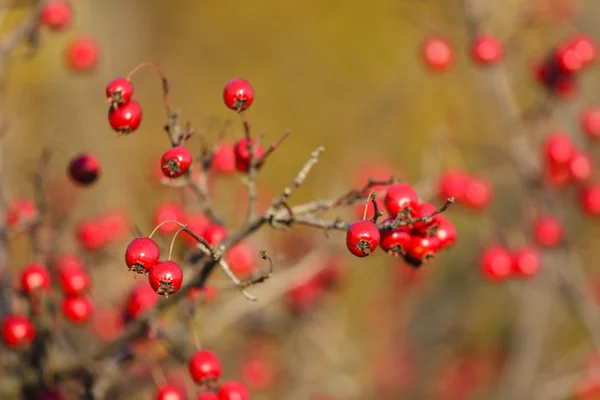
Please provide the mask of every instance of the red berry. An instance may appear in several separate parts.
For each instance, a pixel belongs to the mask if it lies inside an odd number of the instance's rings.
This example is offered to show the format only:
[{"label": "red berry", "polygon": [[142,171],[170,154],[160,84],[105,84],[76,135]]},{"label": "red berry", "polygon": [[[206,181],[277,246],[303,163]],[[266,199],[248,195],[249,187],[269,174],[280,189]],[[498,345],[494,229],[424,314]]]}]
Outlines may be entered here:
[{"label": "red berry", "polygon": [[[422,233],[426,233],[427,229],[431,227],[437,226],[439,222],[439,214],[437,214],[425,221],[418,221],[413,224],[413,229]],[[414,215],[415,218],[422,218],[436,211],[437,211],[437,207],[429,203],[419,203],[416,207]]]},{"label": "red berry", "polygon": [[475,210],[482,210],[489,204],[492,198],[492,188],[488,181],[479,177],[471,177],[468,182],[465,192],[464,202],[465,206]]},{"label": "red berry", "polygon": [[[155,211],[154,216],[154,221],[155,227],[166,221],[174,221],[181,222],[185,217],[184,212],[182,208],[178,203],[172,202],[165,202],[160,205]],[[158,228],[158,232],[162,234],[174,234],[180,228],[178,224],[172,223],[165,223]]]},{"label": "red berry", "polygon": [[211,392],[205,392],[198,395],[197,400],[219,400],[218,396],[215,393]]},{"label": "red berry", "polygon": [[28,227],[37,220],[38,213],[37,206],[32,200],[26,199],[13,199],[8,205],[6,217],[6,222],[7,226],[12,228],[23,227]]},{"label": "red berry", "polygon": [[88,251],[96,251],[105,247],[108,243],[108,236],[105,224],[100,219],[89,219],[80,223],[77,229],[77,238],[81,246]]},{"label": "red berry", "polygon": [[139,103],[135,100],[131,100],[125,104],[114,107],[110,107],[108,115],[109,123],[114,131],[118,132],[120,135],[129,134],[137,130],[141,124],[142,116],[142,109]]},{"label": "red berry", "polygon": [[593,162],[591,158],[587,153],[583,152],[576,152],[574,156],[571,160],[569,164],[569,172],[571,178],[577,181],[584,181],[588,180],[591,176],[593,172]]},{"label": "red berry", "polygon": [[411,213],[415,211],[419,202],[417,194],[410,185],[399,183],[391,186],[387,189],[384,200],[384,205],[390,215],[395,218],[398,214],[407,210]]},{"label": "red berry", "polygon": [[568,46],[574,51],[576,55],[585,67],[586,66],[594,62],[597,56],[597,48],[595,43],[592,38],[584,34],[575,34],[568,42]]},{"label": "red berry", "polygon": [[8,347],[15,348],[30,345],[34,340],[36,336],[36,331],[34,325],[28,317],[18,314],[9,314],[4,318],[2,327],[3,339],[4,344]]},{"label": "red berry", "polygon": [[524,247],[517,250],[513,255],[513,273],[518,276],[525,278],[535,276],[539,272],[541,265],[541,256],[538,250],[534,248],[530,247]]},{"label": "red berry", "polygon": [[504,50],[502,44],[494,36],[481,36],[474,41],[472,48],[472,57],[475,62],[481,65],[487,65],[496,63],[502,59],[504,54]]},{"label": "red berry", "polygon": [[174,385],[168,384],[164,384],[157,389],[155,399],[158,400],[186,400],[186,396],[184,392],[178,387]]},{"label": "red berry", "polygon": [[98,61],[100,49],[96,40],[88,37],[80,38],[73,41],[67,48],[67,59],[70,69],[76,71],[81,72],[90,70],[95,67]]},{"label": "red berry", "polygon": [[232,381],[222,383],[219,389],[218,394],[218,400],[249,400],[250,396],[248,391],[244,385],[238,382]]},{"label": "red berry", "polygon": [[[560,187],[565,185],[570,182],[571,176],[571,162],[568,167],[563,165],[547,164],[544,169],[544,177],[547,183],[555,187]],[[576,166],[579,168],[581,166]]]},{"label": "red berry", "polygon": [[236,78],[228,82],[225,87],[223,93],[223,99],[227,107],[238,112],[244,111],[250,107],[254,99],[254,92],[252,87],[248,81],[240,78]]},{"label": "red berry", "polygon": [[130,294],[126,303],[126,309],[128,316],[134,319],[156,305],[158,301],[158,297],[151,287],[147,283],[143,282],[135,287]]},{"label": "red berry", "polygon": [[534,238],[539,245],[550,248],[558,246],[561,242],[563,238],[563,227],[561,222],[552,216],[548,215],[539,217],[534,223],[533,232]]},{"label": "red berry", "polygon": [[376,225],[372,222],[368,220],[361,220],[352,224],[347,231],[346,240],[346,246],[351,253],[358,257],[365,257],[373,253],[379,244],[380,238],[380,234]]},{"label": "red berry", "polygon": [[574,73],[579,71],[583,65],[582,60],[578,56],[574,48],[567,44],[559,46],[555,53],[556,63],[561,70],[568,73]]},{"label": "red berry", "polygon": [[155,241],[148,237],[139,237],[132,240],[127,247],[125,254],[125,261],[130,270],[134,271],[135,273],[142,274],[148,273],[159,261],[160,255],[160,250]]},{"label": "red berry", "polygon": [[231,144],[224,142],[219,144],[214,153],[211,160],[211,166],[212,170],[222,174],[230,174],[235,172],[236,168],[236,156],[234,152],[234,148]]},{"label": "red berry", "polygon": [[435,235],[438,239],[440,243],[440,248],[445,248],[449,246],[454,245],[456,241],[457,233],[455,228],[451,221],[444,217],[440,216],[438,221],[438,225],[435,231]]},{"label": "red berry", "polygon": [[[236,142],[234,146],[235,164],[236,169],[241,172],[248,172],[250,165],[250,153],[248,149],[248,141],[245,137]],[[263,149],[259,144],[254,150],[254,161],[257,162],[264,153]],[[252,147],[254,145],[255,141],[252,138],[250,141]],[[257,164],[257,169],[261,165]]]},{"label": "red berry", "polygon": [[100,173],[100,164],[94,156],[88,153],[81,153],[74,157],[69,164],[68,172],[69,176],[74,183],[84,186],[90,185],[96,181]]},{"label": "red berry", "polygon": [[246,357],[242,362],[241,373],[244,382],[246,382],[249,387],[259,390],[264,390],[270,387],[273,383],[275,379],[275,372],[272,364],[264,357],[257,355],[251,355]]},{"label": "red berry", "polygon": [[580,119],[580,123],[582,131],[589,137],[593,139],[600,139],[600,107],[591,107],[584,110],[581,114]]},{"label": "red berry", "polygon": [[449,42],[440,37],[430,37],[423,42],[421,51],[425,62],[432,70],[439,71],[445,70],[452,66],[454,59],[454,51]]},{"label": "red berry", "polygon": [[192,378],[196,383],[203,384],[210,383],[217,380],[221,377],[222,367],[221,363],[217,356],[211,352],[206,350],[199,350],[193,354],[189,361],[188,366]]},{"label": "red berry", "polygon": [[324,290],[323,281],[319,279],[314,279],[314,276],[313,279],[306,279],[298,283],[295,283],[290,289],[287,294],[288,305],[292,313],[299,314],[306,312],[316,305],[322,297]]},{"label": "red berry", "polygon": [[43,264],[33,263],[24,267],[20,274],[21,289],[24,293],[28,294],[42,290],[49,289],[51,280],[48,270]]},{"label": "red berry", "polygon": [[[412,238],[410,232],[410,228],[405,226],[392,230],[381,229],[380,234],[380,247],[386,252],[391,255],[404,255],[412,242]],[[388,218],[383,223],[393,221],[393,218]]]},{"label": "red berry", "polygon": [[166,151],[162,156],[161,161],[161,168],[164,176],[171,178],[176,178],[181,176],[188,171],[192,163],[193,158],[189,150],[182,146],[175,146]]},{"label": "red berry", "polygon": [[569,164],[575,154],[575,149],[569,137],[561,133],[555,132],[548,136],[545,142],[545,152],[546,158],[550,164],[565,165]]},{"label": "red berry", "polygon": [[443,201],[453,196],[457,201],[461,201],[465,196],[470,179],[470,177],[464,172],[457,170],[448,170],[442,174],[438,183],[438,195]]},{"label": "red berry", "polygon": [[433,258],[440,248],[440,242],[436,236],[425,236],[413,235],[411,243],[407,250],[406,254],[406,258],[410,261],[417,261],[423,263],[428,261]]},{"label": "red berry", "polygon": [[65,263],[62,265],[58,266],[58,272],[61,285],[64,293],[69,296],[75,296],[80,295],[87,291],[91,283],[91,278],[81,266],[74,264]]},{"label": "red berry", "polygon": [[494,281],[500,281],[510,276],[513,264],[513,260],[509,251],[502,247],[492,247],[485,250],[481,257],[481,271],[487,279]]},{"label": "red berry", "polygon": [[65,1],[49,1],[44,7],[40,15],[40,23],[55,31],[59,31],[64,29],[69,26],[72,20],[73,10],[69,2]]},{"label": "red berry", "polygon": [[106,213],[101,217],[100,221],[104,226],[108,242],[117,242],[129,233],[129,228],[130,224],[127,216],[123,211],[114,210]]},{"label": "red berry", "polygon": [[183,279],[183,273],[181,267],[176,263],[172,261],[159,261],[149,272],[148,277],[150,285],[157,294],[167,296],[176,293],[181,287]]},{"label": "red berry", "polygon": [[134,88],[132,82],[124,78],[117,78],[108,83],[106,87],[105,92],[107,99],[116,104],[116,106],[125,104],[131,100],[133,94]]},{"label": "red berry", "polygon": [[[197,214],[188,215],[185,219],[185,222],[190,230],[201,236],[210,224],[210,220],[203,214],[199,213]],[[198,243],[194,238],[186,233],[181,236],[184,241],[187,245],[191,247],[195,247]]]},{"label": "red berry", "polygon": [[594,183],[595,184],[590,184],[585,187],[581,189],[579,197],[581,209],[586,213],[593,216],[600,216],[600,184]]},{"label": "red berry", "polygon": [[229,249],[226,255],[227,260],[231,270],[237,277],[244,279],[251,276],[253,274],[257,259],[257,253],[249,243],[245,242],[240,242]]},{"label": "red berry", "polygon": [[228,234],[227,230],[224,226],[216,224],[208,225],[202,234],[202,236],[209,244],[214,246],[226,238]]},{"label": "red berry", "polygon": [[63,313],[67,319],[74,323],[82,323],[88,321],[92,315],[93,310],[93,306],[89,298],[85,296],[67,296],[62,300],[61,306]]}]

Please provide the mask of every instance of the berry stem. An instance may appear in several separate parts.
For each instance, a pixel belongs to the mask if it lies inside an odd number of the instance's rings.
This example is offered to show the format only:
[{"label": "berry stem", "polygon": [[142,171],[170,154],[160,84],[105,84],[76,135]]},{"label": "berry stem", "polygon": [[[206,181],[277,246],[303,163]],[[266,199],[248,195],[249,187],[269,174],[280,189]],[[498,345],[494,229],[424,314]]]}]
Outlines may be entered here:
[{"label": "berry stem", "polygon": [[375,215],[377,215],[378,210],[377,206],[375,202],[376,193],[375,191],[371,191],[367,199],[367,201],[364,208],[363,217],[364,218],[361,219],[366,220],[366,218],[368,210],[368,206],[370,202],[373,202],[373,204],[375,208]]},{"label": "berry stem", "polygon": [[157,225],[147,238],[152,238],[152,237],[157,231],[160,227],[168,223],[174,223],[180,226],[180,228],[184,228],[185,226],[186,225],[182,223],[174,220],[166,220],[168,221],[164,221]]},{"label": "berry stem", "polygon": [[128,73],[126,79],[130,81],[135,73],[142,69],[146,67],[152,67],[158,74],[162,81],[163,101],[168,117],[172,115],[172,107],[169,96],[170,92],[169,87],[170,87],[168,79],[165,71],[161,66],[154,62],[146,61],[139,64]]},{"label": "berry stem", "polygon": [[175,241],[179,233],[187,229],[187,227],[188,226],[184,225],[178,229],[173,236],[170,244],[168,256],[168,260],[171,260],[172,251],[174,246]]}]

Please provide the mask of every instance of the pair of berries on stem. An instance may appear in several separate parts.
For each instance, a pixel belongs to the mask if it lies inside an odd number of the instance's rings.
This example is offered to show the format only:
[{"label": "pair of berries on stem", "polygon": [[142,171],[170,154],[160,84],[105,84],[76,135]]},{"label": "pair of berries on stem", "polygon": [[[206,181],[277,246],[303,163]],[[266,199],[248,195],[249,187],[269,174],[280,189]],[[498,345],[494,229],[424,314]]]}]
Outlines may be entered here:
[{"label": "pair of berries on stem", "polygon": [[142,108],[138,101],[132,99],[134,91],[134,87],[131,81],[132,76],[141,68],[150,64],[146,63],[142,63],[135,68],[128,74],[127,78],[117,78],[108,83],[105,92],[107,100],[110,104],[108,115],[109,125],[120,135],[124,135],[129,134],[137,130],[141,124],[142,116]]},{"label": "pair of berries on stem", "polygon": [[222,364],[215,354],[206,350],[199,350],[193,354],[188,363],[189,372],[193,380],[197,383],[209,389],[198,396],[198,400],[248,400],[250,397],[247,388],[239,382],[233,381],[224,382],[219,384],[218,382],[222,374]]}]

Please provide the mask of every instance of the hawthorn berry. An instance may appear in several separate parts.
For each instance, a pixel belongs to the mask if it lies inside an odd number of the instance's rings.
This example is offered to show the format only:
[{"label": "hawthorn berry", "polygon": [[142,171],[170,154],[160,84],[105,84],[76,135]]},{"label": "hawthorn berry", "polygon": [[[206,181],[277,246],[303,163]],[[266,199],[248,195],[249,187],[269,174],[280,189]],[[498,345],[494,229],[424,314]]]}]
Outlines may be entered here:
[{"label": "hawthorn berry", "polygon": [[567,44],[563,44],[556,49],[554,56],[556,60],[556,65],[563,71],[567,73],[573,73],[577,72],[582,68],[583,64],[582,60],[580,59],[575,50],[569,43],[565,43]]},{"label": "hawthorn berry", "polygon": [[578,181],[584,181],[588,180],[591,176],[593,172],[593,161],[591,157],[587,153],[583,152],[576,152],[569,164],[568,169],[569,174],[571,179]]},{"label": "hawthorn berry", "polygon": [[249,277],[253,274],[256,263],[256,254],[257,254],[249,243],[245,242],[240,242],[230,248],[226,255],[226,258],[232,272],[237,276],[243,279]]},{"label": "hawthorn berry", "polygon": [[539,245],[550,248],[559,246],[563,238],[563,227],[561,222],[554,217],[549,215],[540,216],[534,223],[533,228],[533,235],[535,240]]},{"label": "hawthorn berry", "polygon": [[74,323],[82,323],[88,321],[92,315],[93,311],[93,306],[91,300],[86,296],[66,296],[61,303],[62,312],[67,319]]},{"label": "hawthorn berry", "polygon": [[440,248],[440,244],[439,239],[435,236],[429,236],[413,235],[411,238],[411,243],[406,252],[405,260],[408,260],[411,265],[416,266],[429,261],[433,258]]},{"label": "hawthorn berry", "polygon": [[[153,222],[155,226],[157,226],[166,221],[182,221],[185,217],[184,211],[180,204],[173,202],[165,202],[158,206],[159,207],[155,210]],[[161,234],[173,234],[180,229],[179,224],[171,223],[165,223],[159,227],[157,231]]]},{"label": "hawthorn berry", "polygon": [[590,107],[583,110],[580,116],[580,123],[581,129],[589,138],[594,139],[600,139],[600,107]]},{"label": "hawthorn berry", "polygon": [[125,254],[126,265],[130,268],[128,269],[135,272],[135,273],[142,274],[148,273],[159,261],[160,255],[160,249],[154,240],[148,237],[139,237],[132,240],[127,247]]},{"label": "hawthorn berry", "polygon": [[[196,233],[201,235],[207,228],[210,224],[210,220],[202,213],[197,213],[186,216],[184,221],[190,230]],[[189,234],[185,233],[185,234],[181,236],[184,242],[190,247],[194,247],[198,244],[196,240]]]},{"label": "hawthorn berry", "polygon": [[415,211],[419,202],[417,193],[415,191],[411,186],[407,184],[400,183],[389,186],[387,190],[384,199],[384,206],[390,215],[395,218],[400,212],[409,212],[411,215]]},{"label": "hawthorn berry", "polygon": [[134,100],[132,100],[115,108],[111,106],[108,113],[109,124],[111,125],[112,129],[121,135],[129,134],[137,130],[141,124],[142,116],[142,109],[139,103]]},{"label": "hawthorn berry", "polygon": [[213,246],[217,244],[226,238],[228,234],[227,230],[224,226],[216,224],[211,224],[206,227],[207,228],[203,231],[202,236],[209,244]]},{"label": "hawthorn berry", "polygon": [[212,157],[210,166],[212,170],[222,174],[230,174],[235,172],[236,168],[236,157],[233,145],[229,143],[225,142],[221,142],[217,147]]},{"label": "hawthorn berry", "polygon": [[[565,185],[569,183],[572,176],[571,168],[572,164],[571,162],[567,168],[567,166],[550,164],[545,165],[544,170],[544,177],[546,182],[550,185],[556,187],[560,187]],[[580,168],[580,165],[572,165],[575,167]]]},{"label": "hawthorn berry", "polygon": [[131,101],[134,91],[134,87],[131,81],[125,78],[120,77],[113,80],[107,84],[105,91],[108,100],[114,104],[117,107]]},{"label": "hawthorn berry", "polygon": [[[391,230],[384,229],[380,230],[380,247],[386,252],[391,255],[404,255],[412,243],[412,239],[409,227],[406,226]],[[390,222],[394,220],[391,218],[387,218],[384,222]]]},{"label": "hawthorn berry", "polygon": [[560,165],[568,165],[574,156],[575,154],[575,149],[569,137],[564,134],[559,132],[556,132],[549,135],[546,139],[544,144],[546,160],[551,164]]},{"label": "hawthorn berry", "polygon": [[439,216],[437,228],[435,230],[434,235],[438,238],[440,245],[440,249],[456,244],[457,233],[455,228],[451,221],[446,218],[442,216]]},{"label": "hawthorn berry", "polygon": [[496,63],[502,59],[504,54],[504,50],[502,44],[495,37],[484,35],[476,39],[472,46],[472,57],[475,62],[481,65],[488,65]]},{"label": "hawthorn berry", "polygon": [[438,184],[438,197],[445,200],[451,197],[454,197],[456,201],[462,201],[464,198],[466,193],[470,178],[467,174],[459,170],[447,170],[441,174]]},{"label": "hawthorn berry", "polygon": [[31,263],[24,267],[20,275],[21,290],[26,294],[30,294],[37,291],[49,289],[51,280],[49,271],[44,265],[37,263]]},{"label": "hawthorn berry", "polygon": [[510,276],[513,266],[513,260],[509,251],[503,247],[495,246],[496,247],[491,247],[485,250],[482,255],[480,261],[481,271],[486,278],[492,281],[500,281]]},{"label": "hawthorn berry", "polygon": [[111,210],[102,215],[99,220],[103,225],[106,233],[107,241],[110,243],[114,243],[120,240],[128,234],[130,225],[128,217],[125,213],[119,210]]},{"label": "hawthorn berry", "polygon": [[81,222],[77,228],[77,238],[81,246],[88,251],[97,251],[105,247],[109,243],[106,227],[102,220],[96,219],[89,219]]},{"label": "hawthorn berry", "polygon": [[218,393],[218,400],[249,400],[250,396],[248,391],[246,387],[242,384],[238,382],[234,381],[229,381],[221,384]]},{"label": "hawthorn berry", "polygon": [[225,86],[223,93],[223,99],[227,107],[238,112],[244,111],[250,107],[254,100],[254,90],[248,81],[240,78],[236,78],[228,82]]},{"label": "hawthorn berry", "polygon": [[98,62],[100,49],[96,40],[89,37],[84,37],[73,40],[67,48],[67,63],[71,70],[79,72],[82,72],[90,70],[94,68]]},{"label": "hawthorn berry", "polygon": [[33,342],[36,336],[36,329],[32,322],[27,316],[19,314],[9,314],[4,318],[2,326],[2,336],[4,344],[8,347],[13,348],[28,346]]},{"label": "hawthorn berry", "polygon": [[178,387],[174,385],[170,384],[164,384],[157,389],[155,399],[158,400],[186,400],[186,396],[184,392]]},{"label": "hawthorn berry", "polygon": [[[437,226],[439,222],[439,214],[437,214],[424,221],[418,221],[413,224],[413,229],[421,233],[426,233],[429,228]],[[437,207],[429,203],[424,202],[417,204],[414,215],[415,218],[422,218],[433,213],[437,211]]]},{"label": "hawthorn berry", "polygon": [[580,204],[581,209],[586,213],[593,216],[600,216],[600,184],[594,183],[595,184],[590,184],[584,187],[580,190],[579,198]]},{"label": "hawthorn berry", "polygon": [[211,392],[205,392],[198,395],[197,400],[219,400],[218,396],[215,393]]},{"label": "hawthorn berry", "polygon": [[171,178],[176,178],[181,176],[188,171],[192,163],[193,158],[189,150],[180,145],[171,148],[164,153],[161,158],[161,168],[164,176]]},{"label": "hawthorn berry", "polygon": [[523,247],[514,252],[513,257],[513,266],[512,270],[514,274],[520,277],[526,278],[534,276],[539,272],[541,265],[541,256],[539,251],[532,247]]},{"label": "hawthorn berry", "polygon": [[346,237],[346,246],[351,253],[358,257],[365,257],[373,253],[377,247],[380,241],[380,233],[376,225],[372,222],[368,220],[361,220],[353,223],[348,229]]},{"label": "hawthorn berry", "polygon": [[14,199],[9,202],[6,217],[6,225],[11,228],[23,227],[27,227],[34,223],[38,215],[37,205],[30,199]]},{"label": "hawthorn berry", "polygon": [[126,312],[128,317],[134,319],[148,310],[154,307],[158,302],[158,297],[155,291],[146,283],[144,282],[133,288],[126,301]]},{"label": "hawthorn berry", "polygon": [[193,380],[199,384],[203,384],[210,383],[217,380],[221,377],[222,369],[221,362],[215,354],[207,350],[199,350],[193,354],[188,363],[189,371]]},{"label": "hawthorn berry", "polygon": [[567,44],[574,52],[577,57],[585,67],[595,61],[597,56],[597,47],[593,39],[588,36],[584,34],[579,33],[572,36],[567,43]]},{"label": "hawthorn berry", "polygon": [[91,278],[83,268],[74,264],[65,264],[58,267],[58,272],[61,286],[64,293],[69,296],[75,296],[80,295],[87,291],[91,284]]},{"label": "hawthorn berry", "polygon": [[160,295],[164,295],[166,297],[177,292],[181,287],[183,279],[183,273],[181,267],[175,262],[167,260],[158,262],[149,272],[148,277],[150,285],[155,292]]},{"label": "hawthorn berry", "polygon": [[96,157],[88,153],[81,153],[74,157],[69,164],[68,171],[69,176],[74,183],[84,186],[92,185],[97,179],[100,173],[100,165]]},{"label": "hawthorn berry", "polygon": [[[241,172],[248,172],[250,165],[250,152],[248,149],[248,142],[247,138],[242,138],[236,142],[234,146],[235,164],[236,169]],[[258,164],[256,164],[257,168],[261,166],[260,159],[264,153],[263,147],[258,144],[254,150],[254,162]],[[255,139],[250,139],[251,146],[255,146]]]},{"label": "hawthorn berry", "polygon": [[470,177],[467,184],[463,201],[466,206],[474,210],[482,210],[489,204],[492,198],[492,187],[486,179],[479,177]]},{"label": "hawthorn berry", "polygon": [[422,55],[425,62],[433,71],[442,71],[451,67],[454,60],[454,51],[449,42],[441,37],[435,36],[426,39],[422,44],[421,49]]},{"label": "hawthorn berry", "polygon": [[48,27],[52,30],[57,31],[63,30],[69,26],[72,20],[73,14],[73,10],[69,2],[65,1],[55,0],[49,2],[44,6],[40,15],[40,24]]}]

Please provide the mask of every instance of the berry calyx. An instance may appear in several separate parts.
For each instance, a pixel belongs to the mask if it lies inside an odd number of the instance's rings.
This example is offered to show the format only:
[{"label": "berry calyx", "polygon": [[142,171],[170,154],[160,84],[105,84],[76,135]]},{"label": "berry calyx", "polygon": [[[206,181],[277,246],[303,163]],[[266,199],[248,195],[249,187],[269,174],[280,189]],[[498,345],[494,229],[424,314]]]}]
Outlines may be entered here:
[{"label": "berry calyx", "polygon": [[434,71],[442,71],[451,67],[454,60],[454,51],[449,42],[443,38],[437,36],[428,38],[424,41],[421,47],[422,56],[426,64]]},{"label": "berry calyx", "polygon": [[155,292],[160,295],[164,295],[166,297],[177,292],[181,287],[183,279],[183,273],[181,267],[176,263],[169,260],[157,262],[149,272],[148,277],[150,285]]},{"label": "berry calyx", "polygon": [[384,200],[384,205],[389,214],[394,218],[401,212],[407,212],[411,214],[415,211],[419,202],[417,193],[415,191],[411,186],[407,184],[400,183],[391,186],[387,189]]},{"label": "berry calyx", "polygon": [[44,7],[40,15],[40,24],[46,26],[52,30],[57,31],[63,30],[69,26],[72,20],[73,10],[69,2],[65,1],[49,1]]},{"label": "berry calyx", "polygon": [[485,250],[481,257],[480,264],[483,275],[491,281],[500,281],[505,279],[510,276],[513,266],[513,260],[508,250],[502,247],[492,247]]},{"label": "berry calyx", "polygon": [[161,158],[161,168],[163,175],[169,178],[176,178],[181,176],[188,171],[193,161],[193,157],[188,149],[180,145],[171,148],[164,153]]},{"label": "berry calyx", "polygon": [[132,240],[127,247],[125,254],[125,258],[126,264],[129,268],[129,270],[139,274],[143,274],[147,273],[159,262],[160,254],[160,250],[155,241],[147,237],[139,237]]},{"label": "berry calyx", "polygon": [[50,275],[48,269],[44,265],[37,263],[33,263],[24,267],[21,273],[20,277],[21,289],[24,293],[29,294],[42,290],[49,289],[50,287]]},{"label": "berry calyx", "polygon": [[380,233],[376,225],[372,222],[368,220],[360,220],[349,226],[346,237],[346,246],[351,253],[358,257],[365,257],[373,253],[377,247],[380,241]]},{"label": "berry calyx", "polygon": [[73,182],[82,186],[87,186],[92,184],[97,180],[100,173],[100,165],[96,157],[88,153],[81,153],[74,157],[69,164],[68,171],[69,176]]},{"label": "berry calyx", "polygon": [[132,100],[124,104],[117,107],[110,107],[108,114],[109,123],[113,130],[121,135],[130,134],[139,128],[142,118],[142,109],[139,103],[134,100]]},{"label": "berry calyx", "polygon": [[199,350],[193,354],[188,363],[188,367],[192,378],[196,383],[204,385],[215,381],[221,377],[222,369],[221,362],[215,354],[206,350]]},{"label": "berry calyx", "polygon": [[120,77],[115,79],[108,83],[106,87],[105,92],[107,99],[113,103],[117,106],[124,104],[131,101],[134,90],[132,82],[125,78]]},{"label": "berry calyx", "polygon": [[[247,138],[242,138],[235,143],[234,147],[235,163],[235,167],[238,171],[243,172],[248,172],[250,165],[250,153],[248,149],[248,142]],[[264,153],[262,146],[258,145],[254,149],[254,162],[257,162],[256,167],[258,168],[262,165],[258,162]],[[255,140],[251,138],[250,143],[253,148],[255,145]]]},{"label": "berry calyx", "polygon": [[88,321],[91,316],[93,311],[93,307],[92,303],[88,297],[84,296],[67,296],[62,300],[61,306],[64,316],[70,321],[74,323],[82,323]]},{"label": "berry calyx", "polygon": [[94,68],[98,61],[100,49],[96,40],[92,38],[84,37],[75,40],[67,47],[67,59],[68,65],[72,71],[82,72],[90,70]]},{"label": "berry calyx", "polygon": [[251,106],[254,100],[254,90],[248,81],[240,78],[236,78],[228,82],[225,86],[223,93],[223,98],[225,105],[229,108],[238,112],[238,113],[247,109]]},{"label": "berry calyx", "polygon": [[25,347],[32,344],[36,336],[36,331],[34,326],[30,319],[24,315],[16,314],[10,314],[4,318],[2,326],[2,336],[4,344],[8,347],[12,348]]},{"label": "berry calyx", "polygon": [[219,389],[218,394],[218,400],[249,400],[250,396],[248,391],[246,387],[242,384],[238,382],[234,381],[231,381],[222,383]]},{"label": "berry calyx", "polygon": [[472,53],[473,60],[480,65],[490,65],[499,62],[503,58],[504,52],[502,44],[494,36],[481,36],[473,42]]}]

